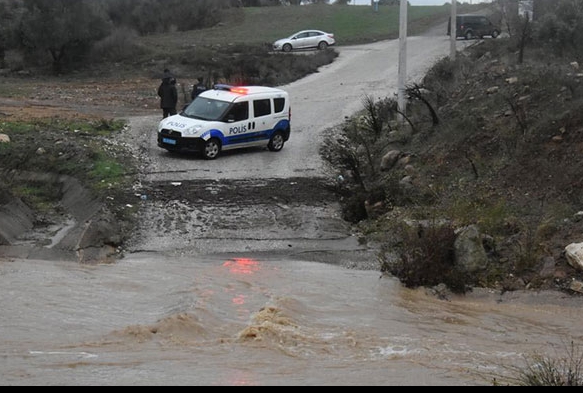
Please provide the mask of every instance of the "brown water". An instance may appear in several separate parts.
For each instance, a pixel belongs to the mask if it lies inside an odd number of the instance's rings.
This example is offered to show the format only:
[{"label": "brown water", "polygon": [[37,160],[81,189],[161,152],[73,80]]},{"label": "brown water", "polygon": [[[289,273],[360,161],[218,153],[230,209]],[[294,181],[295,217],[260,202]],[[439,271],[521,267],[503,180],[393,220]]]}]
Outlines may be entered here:
[{"label": "brown water", "polygon": [[474,294],[444,301],[419,290],[406,290],[395,280],[373,271],[356,271],[319,263],[289,260],[219,257],[206,259],[166,257],[162,254],[135,254],[114,265],[86,266],[56,262],[0,259],[0,300],[2,307],[0,325],[0,385],[203,385],[207,386],[314,385],[488,385],[512,374],[512,367],[522,365],[525,357],[537,353],[560,356],[570,340],[582,342],[581,302],[550,293],[501,297],[495,293]]}]

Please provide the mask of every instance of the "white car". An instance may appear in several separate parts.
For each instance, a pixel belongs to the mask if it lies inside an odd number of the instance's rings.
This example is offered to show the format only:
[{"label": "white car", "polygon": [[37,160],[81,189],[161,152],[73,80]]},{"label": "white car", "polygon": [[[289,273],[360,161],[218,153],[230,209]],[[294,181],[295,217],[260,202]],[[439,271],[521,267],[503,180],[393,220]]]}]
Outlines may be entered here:
[{"label": "white car", "polygon": [[292,50],[307,49],[315,49],[324,50],[336,44],[334,34],[318,30],[304,30],[296,33],[287,38],[277,40],[273,45],[273,49],[276,51],[291,52]]}]

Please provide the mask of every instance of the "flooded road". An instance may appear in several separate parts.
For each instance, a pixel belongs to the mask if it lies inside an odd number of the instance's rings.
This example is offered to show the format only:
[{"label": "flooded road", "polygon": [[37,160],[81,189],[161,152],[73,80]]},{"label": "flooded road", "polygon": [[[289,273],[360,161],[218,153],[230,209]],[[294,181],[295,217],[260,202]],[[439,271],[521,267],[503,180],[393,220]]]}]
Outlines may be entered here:
[{"label": "flooded road", "polygon": [[490,385],[509,373],[511,367],[523,364],[524,357],[535,353],[560,354],[570,339],[581,340],[581,304],[550,296],[522,295],[519,300],[492,294],[476,294],[444,301],[419,290],[404,289],[397,281],[373,271],[357,271],[320,263],[253,257],[177,258],[142,254],[129,257],[116,265],[74,266],[68,263],[27,260],[0,261],[2,320],[0,324],[0,384],[5,385],[194,385],[217,386],[307,385]]}]

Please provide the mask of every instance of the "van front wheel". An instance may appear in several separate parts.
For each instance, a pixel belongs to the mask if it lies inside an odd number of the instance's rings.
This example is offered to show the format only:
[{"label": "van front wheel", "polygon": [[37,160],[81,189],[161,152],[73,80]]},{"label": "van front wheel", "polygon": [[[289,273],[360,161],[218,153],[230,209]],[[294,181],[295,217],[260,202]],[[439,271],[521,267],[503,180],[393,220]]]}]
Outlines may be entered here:
[{"label": "van front wheel", "polygon": [[281,150],[283,148],[285,141],[282,133],[278,131],[273,134],[270,140],[268,145],[268,149],[273,152],[277,152]]},{"label": "van front wheel", "polygon": [[221,144],[219,140],[215,138],[212,138],[205,142],[204,147],[202,154],[204,159],[211,160],[216,159],[219,155],[221,151]]}]

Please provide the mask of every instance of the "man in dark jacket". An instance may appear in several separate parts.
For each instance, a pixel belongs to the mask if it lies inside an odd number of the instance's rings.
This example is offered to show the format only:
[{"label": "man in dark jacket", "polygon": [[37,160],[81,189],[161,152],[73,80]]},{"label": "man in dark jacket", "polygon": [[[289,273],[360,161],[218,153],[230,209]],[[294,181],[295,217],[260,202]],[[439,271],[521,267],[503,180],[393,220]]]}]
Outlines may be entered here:
[{"label": "man in dark jacket", "polygon": [[206,88],[204,84],[204,78],[200,77],[196,80],[196,81],[191,92],[191,99],[194,100],[198,95],[206,90]]},{"label": "man in dark jacket", "polygon": [[178,100],[178,95],[175,83],[177,82],[167,68],[165,69],[162,78],[162,82],[158,89],[158,95],[160,98],[160,106],[163,111],[163,118],[177,114],[176,108]]}]

